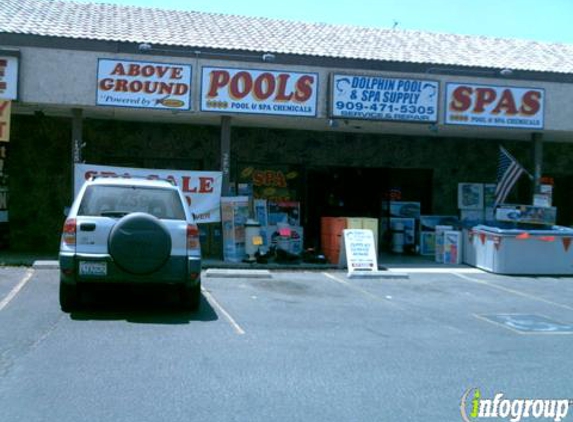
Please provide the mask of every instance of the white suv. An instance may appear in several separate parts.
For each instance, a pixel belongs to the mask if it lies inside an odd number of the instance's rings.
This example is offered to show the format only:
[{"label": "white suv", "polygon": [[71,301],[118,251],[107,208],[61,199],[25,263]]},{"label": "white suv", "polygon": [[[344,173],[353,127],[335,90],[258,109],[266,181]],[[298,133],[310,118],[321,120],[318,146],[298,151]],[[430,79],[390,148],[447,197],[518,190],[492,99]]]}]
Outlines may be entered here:
[{"label": "white suv", "polygon": [[165,283],[179,286],[182,306],[186,309],[193,310],[199,306],[201,294],[201,256],[198,230],[179,188],[167,181],[142,179],[98,178],[85,182],[74,202],[64,225],[59,255],[60,267],[60,304],[63,311],[69,312],[78,304],[82,287],[94,282],[119,283]]}]

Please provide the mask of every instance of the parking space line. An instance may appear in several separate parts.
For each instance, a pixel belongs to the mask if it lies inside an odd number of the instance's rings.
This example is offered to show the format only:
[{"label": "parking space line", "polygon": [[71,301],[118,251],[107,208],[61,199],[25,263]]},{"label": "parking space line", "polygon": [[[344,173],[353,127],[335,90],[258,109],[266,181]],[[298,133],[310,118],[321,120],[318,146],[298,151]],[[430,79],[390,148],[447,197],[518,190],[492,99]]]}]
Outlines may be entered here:
[{"label": "parking space line", "polygon": [[411,314],[418,318],[429,322],[433,324],[437,324],[457,333],[463,333],[463,331],[453,326],[446,324],[435,319],[410,310],[403,306],[401,306],[394,302],[390,300],[380,296],[376,295],[349,282],[341,278],[340,278],[328,273],[324,272],[322,274],[326,277],[334,281],[373,299],[376,301],[389,305],[403,312]]},{"label": "parking space line", "polygon": [[368,291],[357,286],[341,278],[340,278],[328,273],[324,272],[322,274],[328,278],[353,290],[360,292],[360,293],[369,297],[374,300],[382,302],[401,310],[405,309],[387,299],[373,294]]},{"label": "parking space line", "polygon": [[475,268],[469,268],[463,267],[459,268],[441,267],[396,267],[389,265],[385,265],[386,268],[391,271],[418,274],[416,273],[429,274],[448,274],[452,273],[475,274],[481,274],[485,272],[481,269]]},{"label": "parking space line", "polygon": [[209,291],[202,287],[202,291],[205,297],[209,303],[219,311],[233,328],[237,334],[242,335],[246,334],[242,328],[228,312],[223,308]]},{"label": "parking space line", "polygon": [[573,307],[536,296],[520,291],[490,283],[484,280],[481,280],[458,273],[453,273],[453,275],[463,279],[474,283],[483,285],[503,291],[512,294],[524,297],[532,300],[541,302],[572,311],[573,311]]},{"label": "parking space line", "polygon": [[8,294],[0,303],[0,311],[2,311],[16,296],[25,285],[32,277],[34,273],[34,269],[29,269],[24,276],[20,281]]}]

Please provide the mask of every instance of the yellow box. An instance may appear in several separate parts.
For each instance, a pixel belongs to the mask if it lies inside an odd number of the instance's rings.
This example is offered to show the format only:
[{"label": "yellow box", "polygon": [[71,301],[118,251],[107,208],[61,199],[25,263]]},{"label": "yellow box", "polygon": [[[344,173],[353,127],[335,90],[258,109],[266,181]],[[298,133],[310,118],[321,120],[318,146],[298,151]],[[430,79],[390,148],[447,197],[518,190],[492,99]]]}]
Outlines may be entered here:
[{"label": "yellow box", "polygon": [[347,218],[347,224],[346,222],[347,229],[363,229],[363,225],[362,218]]},{"label": "yellow box", "polygon": [[373,234],[376,250],[378,250],[378,219],[374,218],[366,218],[350,217],[346,219],[346,225],[348,229],[361,229],[372,230]]},{"label": "yellow box", "polygon": [[362,228],[365,229],[372,230],[376,247],[377,251],[378,249],[378,219],[374,218],[363,218],[362,221]]}]

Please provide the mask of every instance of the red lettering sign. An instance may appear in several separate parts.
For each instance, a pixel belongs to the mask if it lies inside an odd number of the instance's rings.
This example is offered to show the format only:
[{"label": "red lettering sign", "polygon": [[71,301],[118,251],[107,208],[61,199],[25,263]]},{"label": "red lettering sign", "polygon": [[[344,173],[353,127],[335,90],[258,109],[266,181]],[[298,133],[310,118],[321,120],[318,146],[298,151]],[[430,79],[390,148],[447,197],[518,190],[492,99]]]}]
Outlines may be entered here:
[{"label": "red lettering sign", "polygon": [[510,127],[543,128],[544,91],[542,89],[530,88],[485,86],[465,84],[457,84],[449,83],[446,88],[447,102],[446,124]]},{"label": "red lettering sign", "polygon": [[144,108],[190,109],[190,102],[191,66],[143,62],[131,62],[101,59],[98,65],[98,88],[97,105],[103,105],[122,106]]},{"label": "red lettering sign", "polygon": [[540,105],[541,93],[537,90],[531,90],[526,92],[520,97],[516,99],[511,89],[503,89],[501,93],[491,88],[473,88],[469,86],[460,86],[455,88],[452,94],[452,98],[449,104],[449,109],[453,111],[463,112],[468,111],[475,113],[481,113],[485,111],[486,107],[494,105],[491,112],[497,114],[501,113],[510,114],[514,114],[535,115],[540,109]]},{"label": "red lettering sign", "polygon": [[207,92],[207,97],[212,98],[219,97],[221,88],[227,88],[229,95],[232,99],[242,99],[250,95],[259,100],[265,100],[271,98],[275,101],[287,102],[293,99],[298,102],[306,102],[313,94],[315,79],[313,75],[303,75],[298,77],[294,84],[294,89],[289,90],[287,87],[291,79],[291,74],[282,73],[277,75],[267,72],[260,74],[253,79],[252,73],[248,71],[240,71],[231,76],[228,70],[211,70],[209,80],[209,86]]}]

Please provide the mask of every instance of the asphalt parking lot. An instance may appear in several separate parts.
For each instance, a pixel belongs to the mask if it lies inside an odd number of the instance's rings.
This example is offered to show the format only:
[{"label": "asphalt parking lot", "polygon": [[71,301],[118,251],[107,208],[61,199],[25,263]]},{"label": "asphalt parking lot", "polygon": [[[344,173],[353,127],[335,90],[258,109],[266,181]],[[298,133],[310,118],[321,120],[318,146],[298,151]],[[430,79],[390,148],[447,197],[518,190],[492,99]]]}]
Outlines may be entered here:
[{"label": "asphalt parking lot", "polygon": [[567,359],[573,344],[573,278],[497,276],[467,267],[454,270],[405,269],[410,279],[347,279],[345,272],[270,272],[270,278],[204,277],[202,309],[196,313],[179,312],[174,293],[164,289],[113,289],[103,285],[86,292],[82,309],[69,315],[60,312],[57,298],[58,270],[39,270],[0,267],[0,407],[3,421],[370,421],[461,421],[460,398],[470,388],[480,388],[483,397],[502,392],[509,398],[572,398],[571,381],[573,370]]}]

